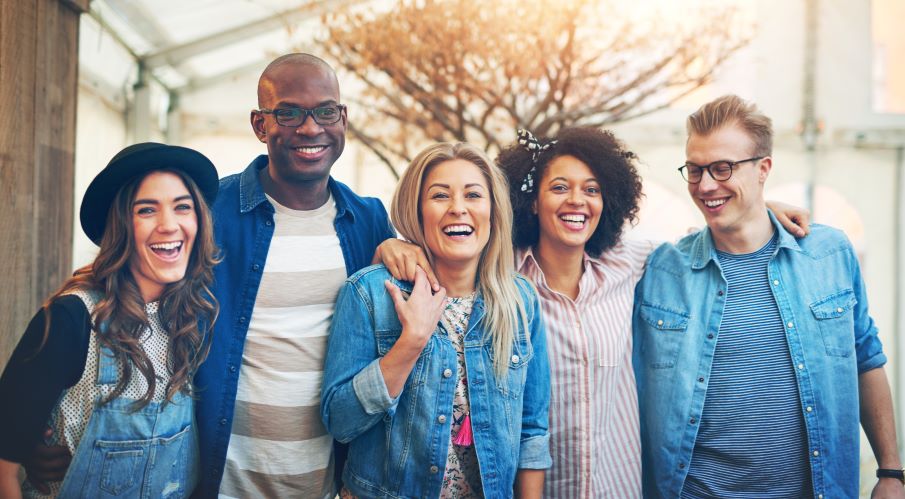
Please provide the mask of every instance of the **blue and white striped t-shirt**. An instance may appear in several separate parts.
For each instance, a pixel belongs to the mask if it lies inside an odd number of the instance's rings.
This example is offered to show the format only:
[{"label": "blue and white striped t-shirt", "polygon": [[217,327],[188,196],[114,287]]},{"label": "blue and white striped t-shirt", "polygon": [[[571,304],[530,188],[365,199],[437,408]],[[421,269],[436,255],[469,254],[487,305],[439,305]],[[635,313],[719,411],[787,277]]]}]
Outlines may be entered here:
[{"label": "blue and white striped t-shirt", "polygon": [[807,440],[796,377],[781,316],[769,284],[768,264],[776,249],[777,239],[775,235],[770,242],[754,253],[739,255],[718,252],[718,258],[728,285],[728,291],[698,433],[682,497],[757,498],[787,498],[812,496]]}]

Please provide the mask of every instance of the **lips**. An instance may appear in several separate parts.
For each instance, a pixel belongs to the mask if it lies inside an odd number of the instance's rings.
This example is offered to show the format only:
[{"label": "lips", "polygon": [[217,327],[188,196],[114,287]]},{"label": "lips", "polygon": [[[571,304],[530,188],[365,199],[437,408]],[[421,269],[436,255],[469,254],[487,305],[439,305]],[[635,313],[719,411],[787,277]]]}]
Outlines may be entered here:
[{"label": "lips", "polygon": [[443,233],[452,238],[464,238],[469,236],[473,234],[474,230],[472,226],[465,224],[455,224],[446,226],[442,228]]},{"label": "lips", "polygon": [[171,241],[169,242],[162,242],[149,244],[148,246],[153,254],[165,261],[173,261],[179,258],[181,252],[184,245],[183,241]]},{"label": "lips", "polygon": [[725,197],[721,198],[701,199],[702,203],[708,211],[715,211],[720,209],[729,199],[729,197]]},{"label": "lips", "polygon": [[589,217],[585,214],[581,213],[568,213],[559,215],[559,219],[569,228],[573,230],[581,230],[585,228],[587,221]]},{"label": "lips", "polygon": [[292,148],[296,156],[308,161],[321,159],[325,155],[329,147],[328,145],[304,145],[302,146],[297,146]]}]

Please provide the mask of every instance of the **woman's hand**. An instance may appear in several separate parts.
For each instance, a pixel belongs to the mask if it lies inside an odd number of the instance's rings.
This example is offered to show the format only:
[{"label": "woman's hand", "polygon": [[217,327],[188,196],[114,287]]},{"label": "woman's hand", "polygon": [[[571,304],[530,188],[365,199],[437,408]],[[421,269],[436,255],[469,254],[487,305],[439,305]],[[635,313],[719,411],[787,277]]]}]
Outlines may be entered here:
[{"label": "woman's hand", "polygon": [[809,226],[811,215],[809,210],[795,206],[775,201],[769,201],[765,203],[769,209],[773,212],[777,219],[787,231],[797,237],[805,237],[809,232]]},{"label": "woman's hand", "polygon": [[407,301],[403,296],[401,290],[389,281],[384,284],[394,303],[395,309],[402,325],[401,335],[394,345],[379,362],[390,397],[395,398],[400,394],[409,375],[418,357],[434,331],[445,307],[446,291],[441,287],[436,293],[432,293],[424,270],[417,266],[415,273],[413,290]]},{"label": "woman's hand", "polygon": [[17,463],[0,459],[0,497],[11,499],[21,499],[21,490],[18,478],[19,463]]},{"label": "woman's hand", "polygon": [[372,264],[383,263],[392,276],[399,280],[411,282],[415,282],[416,270],[420,267],[424,272],[434,293],[440,290],[439,282],[433,272],[426,254],[421,247],[395,238],[391,238],[384,241],[378,246],[373,259]]}]

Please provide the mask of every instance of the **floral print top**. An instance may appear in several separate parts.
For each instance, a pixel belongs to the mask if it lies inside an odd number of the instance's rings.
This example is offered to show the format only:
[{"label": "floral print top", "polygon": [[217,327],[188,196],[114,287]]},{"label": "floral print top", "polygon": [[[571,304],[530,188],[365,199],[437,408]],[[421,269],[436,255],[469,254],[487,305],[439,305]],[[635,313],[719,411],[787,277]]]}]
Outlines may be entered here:
[{"label": "floral print top", "polygon": [[483,497],[483,492],[478,461],[474,445],[456,445],[454,441],[469,410],[466,363],[464,353],[464,338],[475,297],[473,293],[464,297],[447,298],[447,303],[441,319],[449,335],[450,340],[457,353],[457,380],[453,401],[451,430],[446,467],[440,494],[440,498],[476,498]]}]

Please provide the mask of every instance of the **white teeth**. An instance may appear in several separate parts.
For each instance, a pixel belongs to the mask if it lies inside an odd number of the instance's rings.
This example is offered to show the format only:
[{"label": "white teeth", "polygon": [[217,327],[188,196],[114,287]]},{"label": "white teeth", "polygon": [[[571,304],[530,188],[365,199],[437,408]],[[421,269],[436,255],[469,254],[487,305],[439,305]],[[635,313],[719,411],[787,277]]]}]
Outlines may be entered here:
[{"label": "white teeth", "polygon": [[298,151],[307,154],[314,154],[324,150],[327,146],[313,146],[309,147],[298,147],[294,149]]},{"label": "white teeth", "polygon": [[703,203],[708,207],[712,208],[720,206],[724,204],[727,200],[728,199],[716,199],[714,200],[703,200]]},{"label": "white teeth", "polygon": [[182,241],[175,241],[177,242],[159,243],[149,245],[152,249],[163,250],[172,250],[180,248],[182,245]]},{"label": "white teeth", "polygon": [[473,228],[467,225],[451,225],[443,228],[444,233],[450,234],[455,233],[459,233],[470,234],[473,232]]},{"label": "white teeth", "polygon": [[586,219],[585,215],[568,214],[560,216],[560,219],[567,222],[584,223]]}]

